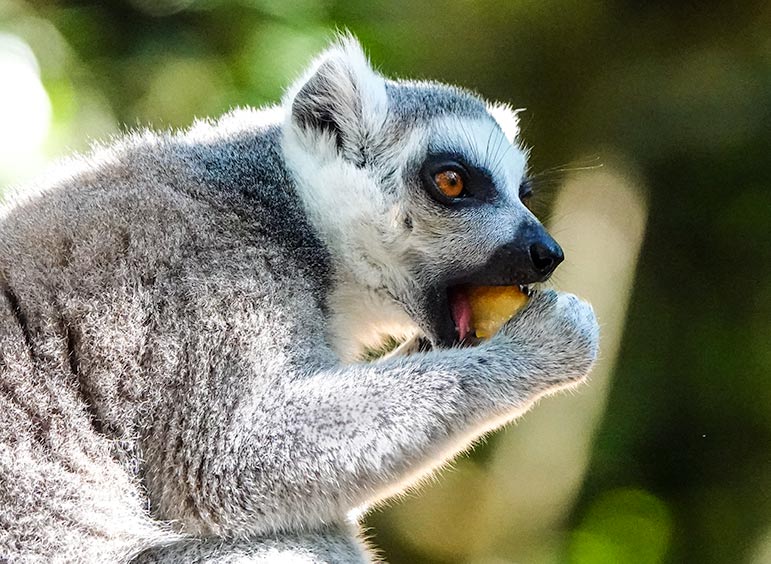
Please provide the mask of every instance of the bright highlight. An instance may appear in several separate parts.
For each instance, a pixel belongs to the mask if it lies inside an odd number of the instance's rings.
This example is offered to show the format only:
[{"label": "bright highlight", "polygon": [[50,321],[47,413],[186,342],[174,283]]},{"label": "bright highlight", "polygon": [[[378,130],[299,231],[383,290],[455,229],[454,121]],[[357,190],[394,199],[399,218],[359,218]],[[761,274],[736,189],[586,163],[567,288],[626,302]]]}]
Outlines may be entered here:
[{"label": "bright highlight", "polygon": [[18,159],[26,160],[38,156],[50,128],[52,114],[50,100],[41,82],[36,58],[28,45],[16,36],[0,33],[0,92],[0,163],[3,167],[18,165]]}]

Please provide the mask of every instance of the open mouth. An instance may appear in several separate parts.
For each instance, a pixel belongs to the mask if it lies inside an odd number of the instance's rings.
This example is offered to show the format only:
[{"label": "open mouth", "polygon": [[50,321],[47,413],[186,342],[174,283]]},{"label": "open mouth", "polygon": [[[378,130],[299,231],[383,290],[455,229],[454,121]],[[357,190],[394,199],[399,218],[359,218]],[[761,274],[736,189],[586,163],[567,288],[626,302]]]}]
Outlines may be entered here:
[{"label": "open mouth", "polygon": [[553,270],[541,271],[511,261],[491,261],[480,268],[466,271],[457,270],[448,276],[432,280],[433,284],[424,284],[412,311],[413,318],[433,346],[444,348],[460,345],[476,345],[481,340],[491,337],[520,309],[541,283],[549,279]]},{"label": "open mouth", "polygon": [[[480,288],[466,284],[447,287],[447,301],[450,317],[454,325],[454,339],[455,343],[461,343],[468,342],[473,343],[479,340],[477,335],[473,332],[472,319],[473,321],[472,296],[474,291]],[[529,297],[531,294],[531,290],[526,284],[511,284],[522,294]],[[496,285],[502,288],[507,285]]]},{"label": "open mouth", "polygon": [[524,227],[516,240],[502,245],[493,251],[484,263],[478,266],[465,266],[463,257],[458,257],[456,268],[437,272],[436,267],[417,272],[419,287],[423,290],[411,304],[413,317],[433,346],[448,347],[459,344],[476,344],[477,339],[491,338],[525,303],[532,292],[531,285],[546,282],[564,258],[562,249],[545,231],[539,223]]}]

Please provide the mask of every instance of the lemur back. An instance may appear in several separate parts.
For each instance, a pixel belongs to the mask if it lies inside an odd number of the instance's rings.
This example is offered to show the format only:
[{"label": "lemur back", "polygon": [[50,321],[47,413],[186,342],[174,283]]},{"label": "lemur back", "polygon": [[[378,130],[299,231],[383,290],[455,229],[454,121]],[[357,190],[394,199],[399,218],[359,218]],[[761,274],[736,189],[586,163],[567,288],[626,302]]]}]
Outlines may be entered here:
[{"label": "lemur back", "polygon": [[[0,561],[268,562],[284,557],[306,562],[359,562],[370,558],[348,513],[409,487],[479,436],[526,410],[538,396],[583,380],[596,355],[597,325],[590,307],[569,294],[536,290],[528,306],[495,337],[474,347],[457,341],[447,294],[456,280],[495,276],[498,283],[528,283],[548,275],[523,262],[506,235],[531,246],[548,237],[518,196],[525,163],[511,126],[514,115],[460,90],[435,84],[388,82],[372,71],[355,41],[346,38],[326,52],[288,94],[282,106],[264,111],[238,110],[216,122],[200,122],[182,133],[132,133],[65,165],[6,205],[0,220]],[[459,207],[429,193],[423,171],[435,154],[483,171],[492,198]],[[364,349],[391,334],[403,338],[424,335],[434,350],[369,362],[355,360]],[[504,243],[512,262],[501,268],[498,251]],[[502,216],[515,227],[501,228]]]},{"label": "lemur back", "polygon": [[[90,528],[108,538],[123,526],[128,545],[133,521],[125,511],[146,522],[148,532],[158,528],[144,515],[148,505],[138,486],[149,478],[139,462],[160,455],[173,458],[176,445],[164,445],[163,452],[143,453],[142,436],[153,432],[142,417],[168,427],[176,397],[170,391],[196,387],[201,377],[215,378],[214,370],[226,371],[228,362],[270,363],[270,357],[255,352],[282,347],[302,357],[303,340],[315,340],[309,312],[318,308],[329,266],[324,250],[301,214],[272,142],[277,128],[250,128],[247,134],[211,140],[204,151],[182,139],[143,134],[96,154],[90,162],[74,164],[75,172],[14,206],[0,224],[2,303],[1,415],[3,484],[16,486],[2,495],[4,509],[12,512],[1,535],[33,539],[43,530],[54,547],[62,542],[82,551],[77,535],[63,533],[72,526]],[[237,358],[249,349],[228,355],[248,324],[252,359]],[[29,522],[30,508],[46,502],[40,491],[50,496],[56,519],[41,508],[33,513],[43,524]],[[255,121],[248,111],[236,118],[241,125]],[[69,503],[94,494],[107,499]],[[127,506],[109,498],[119,492]],[[201,124],[199,134],[214,129]],[[109,486],[109,495],[97,485]]]}]

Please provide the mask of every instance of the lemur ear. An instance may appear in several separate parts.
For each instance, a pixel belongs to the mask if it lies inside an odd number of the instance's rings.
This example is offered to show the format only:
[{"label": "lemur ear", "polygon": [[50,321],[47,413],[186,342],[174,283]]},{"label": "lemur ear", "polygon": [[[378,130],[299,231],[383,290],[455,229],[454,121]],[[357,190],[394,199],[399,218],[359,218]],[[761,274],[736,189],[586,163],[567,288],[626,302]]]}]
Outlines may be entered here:
[{"label": "lemur ear", "polygon": [[519,113],[523,112],[525,108],[513,109],[507,104],[501,103],[492,103],[488,105],[488,112],[496,121],[510,143],[514,143],[518,136],[520,131],[519,120]]},{"label": "lemur ear", "polygon": [[388,104],[384,79],[372,69],[359,43],[352,36],[345,36],[320,56],[305,76],[290,89],[286,102],[291,104],[291,123],[303,133],[322,136],[325,140],[333,142],[338,151],[355,160],[363,159],[368,145],[383,123]]}]

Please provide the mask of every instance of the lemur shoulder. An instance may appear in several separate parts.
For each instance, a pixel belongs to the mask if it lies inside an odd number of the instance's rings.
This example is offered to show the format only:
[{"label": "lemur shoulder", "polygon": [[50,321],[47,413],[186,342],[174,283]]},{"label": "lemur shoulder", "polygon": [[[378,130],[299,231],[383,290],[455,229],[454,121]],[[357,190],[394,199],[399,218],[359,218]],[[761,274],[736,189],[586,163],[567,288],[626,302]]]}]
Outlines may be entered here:
[{"label": "lemur shoulder", "polygon": [[[541,396],[582,381],[597,355],[598,327],[591,307],[571,294],[535,289],[528,304],[495,337],[472,346],[460,342],[455,312],[458,288],[470,284],[532,284],[546,279],[562,258],[561,250],[521,200],[527,165],[513,112],[466,91],[436,83],[387,80],[372,69],[355,40],[346,37],[328,49],[274,108],[237,110],[215,122],[203,121],[180,133],[133,133],[68,163],[6,203],[0,216],[0,560],[15,562],[270,562],[282,557],[294,562],[363,562],[373,558],[346,515],[409,487],[483,434],[518,416]],[[357,359],[387,336],[427,339],[431,349],[365,362]],[[464,188],[452,198],[438,188],[435,175],[449,170]]]}]

